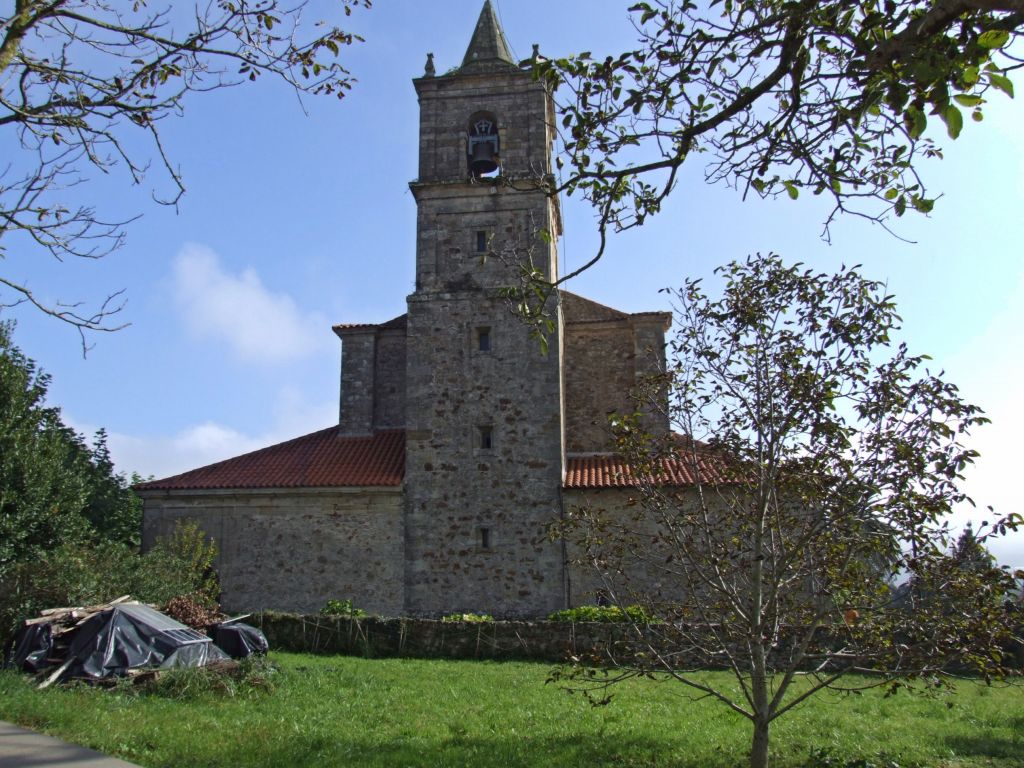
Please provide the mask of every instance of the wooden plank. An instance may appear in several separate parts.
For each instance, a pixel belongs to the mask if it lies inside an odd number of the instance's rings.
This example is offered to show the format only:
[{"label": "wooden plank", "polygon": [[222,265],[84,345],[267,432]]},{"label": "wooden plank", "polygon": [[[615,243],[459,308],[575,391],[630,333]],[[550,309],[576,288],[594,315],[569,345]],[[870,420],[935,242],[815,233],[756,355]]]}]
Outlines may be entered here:
[{"label": "wooden plank", "polygon": [[106,603],[86,607],[84,610],[92,613],[96,613],[117,605],[131,600],[131,595],[124,595]]},{"label": "wooden plank", "polygon": [[73,620],[84,620],[97,613],[123,603],[133,602],[130,595],[124,595],[109,602],[85,607],[67,607],[46,609],[41,612],[39,617],[25,620],[23,625],[30,626],[46,623],[57,623],[69,618]]},{"label": "wooden plank", "polygon": [[70,612],[77,609],[80,609],[80,607],[60,607],[56,608],[44,609],[39,615],[44,616],[50,615],[56,613],[66,612]]},{"label": "wooden plank", "polygon": [[74,661],[74,657],[69,657],[64,663],[36,688],[40,690],[47,688],[61,676],[71,665]]}]

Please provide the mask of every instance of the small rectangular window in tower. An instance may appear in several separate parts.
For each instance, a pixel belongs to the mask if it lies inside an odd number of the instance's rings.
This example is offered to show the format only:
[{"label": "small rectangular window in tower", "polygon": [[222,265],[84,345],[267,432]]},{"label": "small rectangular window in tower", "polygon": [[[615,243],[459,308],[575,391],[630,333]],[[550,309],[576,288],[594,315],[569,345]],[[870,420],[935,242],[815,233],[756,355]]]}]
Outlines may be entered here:
[{"label": "small rectangular window in tower", "polygon": [[483,253],[487,251],[488,247],[488,240],[486,231],[479,230],[475,232],[475,249],[477,253]]},{"label": "small rectangular window in tower", "polygon": [[491,532],[489,528],[485,527],[479,528],[480,534],[480,543],[481,549],[491,549]]},{"label": "small rectangular window in tower", "polygon": [[476,334],[477,338],[477,350],[481,352],[491,352],[491,331],[489,327],[479,327]]},{"label": "small rectangular window in tower", "polygon": [[479,432],[479,448],[482,450],[491,450],[493,445],[493,428],[490,426],[481,426],[478,428]]}]

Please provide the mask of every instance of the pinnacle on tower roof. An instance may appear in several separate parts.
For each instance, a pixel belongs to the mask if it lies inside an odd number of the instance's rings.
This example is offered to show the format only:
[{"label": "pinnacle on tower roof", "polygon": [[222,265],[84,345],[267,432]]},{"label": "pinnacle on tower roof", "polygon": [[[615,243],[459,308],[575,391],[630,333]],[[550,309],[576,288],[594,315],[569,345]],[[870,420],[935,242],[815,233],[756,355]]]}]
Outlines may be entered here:
[{"label": "pinnacle on tower roof", "polygon": [[516,63],[512,55],[500,24],[489,0],[485,0],[471,40],[462,63],[461,70],[465,71],[475,68],[479,65],[496,64],[504,63],[515,67]]}]

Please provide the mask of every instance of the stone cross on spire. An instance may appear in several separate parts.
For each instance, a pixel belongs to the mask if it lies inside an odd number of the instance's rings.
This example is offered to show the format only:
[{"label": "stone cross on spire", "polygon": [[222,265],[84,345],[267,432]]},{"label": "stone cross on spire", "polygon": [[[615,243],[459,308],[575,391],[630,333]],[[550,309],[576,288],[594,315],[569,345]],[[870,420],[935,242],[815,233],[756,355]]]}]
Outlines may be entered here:
[{"label": "stone cross on spire", "polygon": [[515,67],[516,63],[512,55],[500,24],[489,0],[485,0],[471,40],[463,60],[461,71],[470,71],[476,69],[489,69],[496,65],[500,68],[505,64]]}]

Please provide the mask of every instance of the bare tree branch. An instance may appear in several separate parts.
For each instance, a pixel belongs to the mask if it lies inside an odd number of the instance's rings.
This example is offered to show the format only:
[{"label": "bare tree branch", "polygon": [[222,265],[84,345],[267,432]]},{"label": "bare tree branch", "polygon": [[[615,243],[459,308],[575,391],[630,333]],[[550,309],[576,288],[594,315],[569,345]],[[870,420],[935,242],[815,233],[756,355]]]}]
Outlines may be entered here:
[{"label": "bare tree branch", "polygon": [[[287,7],[277,0],[212,0],[186,13],[169,2],[110,3],[105,0],[16,0],[11,14],[0,18],[0,138],[10,164],[0,174],[0,258],[47,254],[59,260],[74,258],[99,259],[122,246],[130,219],[111,222],[86,205],[70,211],[66,201],[69,188],[88,183],[90,171],[126,170],[133,184],[141,184],[152,169],[157,172],[152,197],[158,202],[175,205],[186,189],[180,173],[166,152],[159,133],[160,122],[182,113],[187,95],[257,81],[264,74],[282,79],[300,94],[344,96],[354,81],[338,60],[342,48],[361,38],[338,27],[305,21],[306,2]],[[6,305],[27,304],[84,332],[115,330],[125,325],[112,317],[123,308],[119,291],[111,294],[95,312],[76,311],[81,304],[47,303],[17,278],[0,281],[0,302],[6,289],[12,297]],[[370,7],[372,0],[337,0],[336,9],[346,16],[359,7]],[[127,139],[137,132],[149,142],[149,154]]]}]

